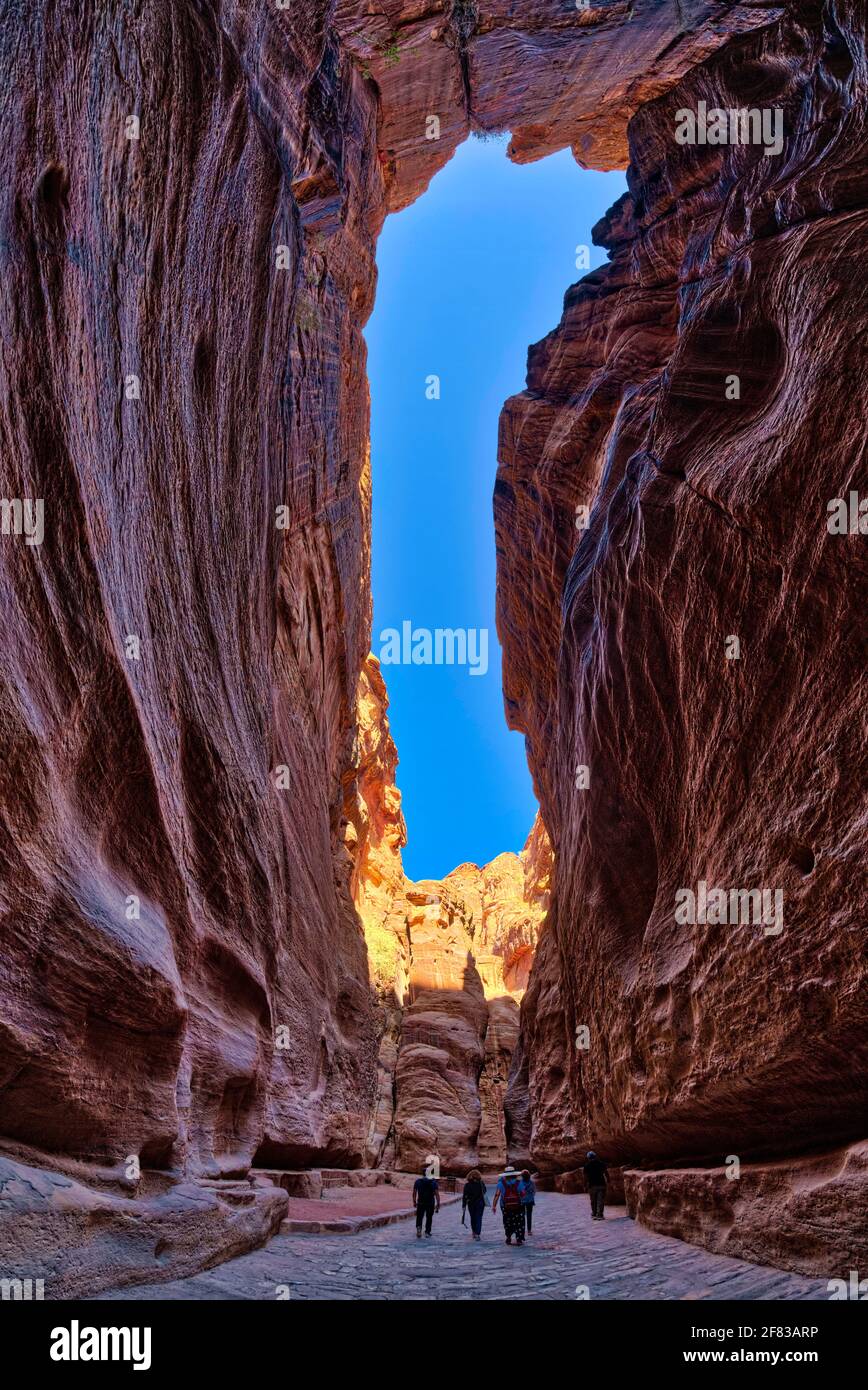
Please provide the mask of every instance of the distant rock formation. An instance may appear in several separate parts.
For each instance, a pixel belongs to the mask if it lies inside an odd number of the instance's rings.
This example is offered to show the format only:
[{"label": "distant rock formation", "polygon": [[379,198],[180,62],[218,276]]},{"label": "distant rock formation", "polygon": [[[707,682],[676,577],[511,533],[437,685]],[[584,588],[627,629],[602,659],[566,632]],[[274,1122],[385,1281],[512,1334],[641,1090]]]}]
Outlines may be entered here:
[{"label": "distant rock formation", "polygon": [[370,655],[359,677],[356,800],[347,807],[346,843],[354,861],[353,894],[365,932],[373,985],[380,1001],[382,1033],[379,1052],[377,1092],[366,1154],[368,1164],[415,1170],[437,1161],[442,1171],[464,1173],[473,1166],[503,1166],[508,1152],[503,1101],[519,1027],[519,1002],[528,978],[540,926],[548,906],[552,854],[541,821],[537,821],[521,854],[504,853],[484,867],[464,863],[440,881],[411,882],[402,875],[401,849],[407,837],[395,780],[397,755],[388,725],[386,689],[377,659]]}]

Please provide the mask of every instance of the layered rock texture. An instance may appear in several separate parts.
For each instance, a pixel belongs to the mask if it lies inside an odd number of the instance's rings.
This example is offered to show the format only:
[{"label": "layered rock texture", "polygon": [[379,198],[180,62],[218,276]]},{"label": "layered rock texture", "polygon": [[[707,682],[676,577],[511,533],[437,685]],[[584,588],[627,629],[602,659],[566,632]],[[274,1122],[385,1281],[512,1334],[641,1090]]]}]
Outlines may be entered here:
[{"label": "layered rock texture", "polygon": [[[415,198],[469,130],[512,130],[511,156],[524,161],[569,144],[580,163],[619,168],[630,153],[630,193],[597,231],[613,262],[568,292],[562,326],[531,354],[528,389],[504,413],[496,510],[507,713],[524,732],[559,871],[525,1002],[509,1112],[510,1145],[552,1168],[573,1169],[588,1137],[618,1162],[715,1163],[728,1153],[771,1159],[864,1137],[863,692],[858,652],[864,603],[864,540],[825,531],[827,501],[864,488],[865,7],[851,0],[781,4],[638,0],[580,11],[557,0],[387,0],[373,16],[359,0],[78,6],[39,0],[0,8],[0,44],[10,95],[2,110],[0,429],[3,756],[0,766],[0,1136],[10,1171],[0,1185],[0,1244],[18,1260],[21,1216],[46,1234],[27,1271],[65,1288],[188,1272],[200,1229],[203,1262],[265,1238],[280,1214],[247,1179],[252,1166],[417,1164],[430,1145],[456,1165],[506,1152],[498,1104],[550,868],[538,830],[523,855],[459,869],[440,885],[404,885],[398,800],[365,797],[365,776],[388,783],[390,751],[372,730],[386,698],[370,665],[368,406],[362,328],[373,303],[375,240],[386,214]],[[784,891],[783,933],[677,924],[674,894],[699,882]],[[675,111],[699,104],[783,108],[783,151],[675,144]],[[102,1223],[120,1234],[64,1277],[59,1254]],[[13,503],[44,504],[42,543],[28,545]],[[154,1239],[149,1256],[129,1255],[130,1202]]]},{"label": "layered rock texture", "polygon": [[[560,327],[530,352],[528,389],[508,403],[502,418],[497,498],[499,613],[507,709],[513,726],[523,729],[557,863],[554,901],[523,1007],[522,1058],[513,1085],[516,1109],[532,1115],[531,1150],[544,1166],[572,1168],[589,1142],[616,1163],[659,1165],[777,1159],[799,1174],[797,1156],[863,1138],[866,1112],[865,787],[865,535],[829,533],[830,502],[866,488],[864,457],[866,296],[860,264],[868,236],[864,6],[801,4],[768,29],[727,46],[637,113],[630,124],[629,192],[594,232],[612,262],[568,292]],[[773,1177],[747,1169],[705,1219],[752,1258],[787,1259],[793,1268],[834,1271],[842,1245],[865,1258],[864,1229],[852,1192],[865,1171],[851,1162],[831,1219],[843,1243],[830,1244],[806,1196],[761,1204]],[[781,109],[783,148],[676,144],[677,111],[707,107]],[[745,925],[740,899],[723,919],[675,910],[703,885],[771,893],[766,921]],[[700,1179],[679,1199],[676,1177],[637,1186],[637,1214],[683,1206],[678,1230],[697,1235]],[[801,1224],[799,1238],[772,1234],[784,1210]],[[795,1189],[816,1186],[809,1170]]]},{"label": "layered rock texture", "polygon": [[527,162],[569,146],[580,164],[611,169],[627,165],[627,123],[637,108],[671,86],[675,79],[731,38],[768,23],[784,6],[759,0],[754,3],[721,3],[715,0],[640,0],[591,5],[586,9],[562,0],[489,0],[388,0],[375,15],[357,0],[340,0],[335,19],[346,48],[378,88],[380,107],[378,142],[391,212],[412,202],[470,131],[511,131],[510,156],[517,162]]},{"label": "layered rock texture", "polygon": [[734,1167],[629,1171],[625,1175],[626,1200],[630,1214],[655,1231],[685,1239],[714,1251],[811,1275],[833,1275],[847,1284],[847,1292],[837,1291],[836,1297],[855,1298],[850,1271],[864,1269],[868,1238],[868,1145],[864,1142],[826,1152],[762,1164],[749,1164],[736,1173]]}]

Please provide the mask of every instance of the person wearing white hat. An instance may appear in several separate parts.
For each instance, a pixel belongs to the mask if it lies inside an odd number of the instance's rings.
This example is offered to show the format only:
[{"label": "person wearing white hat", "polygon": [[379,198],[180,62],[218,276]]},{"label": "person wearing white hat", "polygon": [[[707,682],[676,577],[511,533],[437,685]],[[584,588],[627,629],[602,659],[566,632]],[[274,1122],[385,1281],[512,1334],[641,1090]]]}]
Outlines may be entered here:
[{"label": "person wearing white hat", "polygon": [[424,1219],[426,1239],[432,1237],[432,1221],[434,1214],[440,1212],[440,1202],[439,1183],[426,1166],[421,1176],[415,1180],[413,1191],[413,1204],[416,1215],[416,1238],[421,1238]]},{"label": "person wearing white hat", "polygon": [[500,1202],[503,1219],[506,1242],[510,1246],[514,1236],[517,1245],[523,1245],[525,1233],[525,1215],[522,1201],[524,1185],[521,1175],[512,1165],[508,1165],[498,1179],[492,1206],[493,1213]]}]

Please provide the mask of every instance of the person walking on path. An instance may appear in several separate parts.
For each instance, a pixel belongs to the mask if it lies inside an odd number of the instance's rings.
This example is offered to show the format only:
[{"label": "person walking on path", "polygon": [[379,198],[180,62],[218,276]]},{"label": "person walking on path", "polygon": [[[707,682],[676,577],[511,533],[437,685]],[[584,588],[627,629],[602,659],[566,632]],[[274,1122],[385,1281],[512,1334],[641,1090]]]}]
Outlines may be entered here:
[{"label": "person walking on path", "polygon": [[512,1165],[508,1165],[500,1176],[495,1191],[492,1210],[496,1211],[499,1200],[501,1206],[506,1243],[511,1246],[514,1235],[518,1246],[524,1244],[524,1208],[522,1204],[523,1183],[520,1175]]},{"label": "person walking on path", "polygon": [[586,1186],[590,1199],[593,1220],[604,1220],[604,1210],[607,1178],[606,1176],[607,1164],[592,1150],[587,1152],[587,1158],[583,1168]]},{"label": "person walking on path", "polygon": [[480,1172],[475,1169],[469,1173],[463,1189],[462,1202],[462,1223],[465,1215],[469,1210],[472,1236],[478,1242],[481,1238],[482,1221],[486,1203],[486,1187]]},{"label": "person walking on path", "polygon": [[440,1200],[439,1185],[436,1179],[425,1174],[416,1179],[413,1190],[413,1203],[416,1213],[416,1237],[421,1239],[423,1218],[425,1222],[425,1232],[426,1238],[430,1238],[432,1234],[432,1223],[433,1215],[440,1210]]},{"label": "person walking on path", "polygon": [[524,1170],[521,1175],[523,1184],[522,1201],[527,1236],[532,1235],[532,1224],[535,1201],[535,1186],[532,1180],[529,1170]]}]

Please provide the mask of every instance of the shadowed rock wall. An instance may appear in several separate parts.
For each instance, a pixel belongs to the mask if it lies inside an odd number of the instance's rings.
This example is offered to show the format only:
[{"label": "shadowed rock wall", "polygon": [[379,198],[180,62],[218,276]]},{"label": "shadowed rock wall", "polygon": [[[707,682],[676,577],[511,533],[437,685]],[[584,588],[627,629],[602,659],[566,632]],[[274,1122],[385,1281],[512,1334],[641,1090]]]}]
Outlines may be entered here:
[{"label": "shadowed rock wall", "polygon": [[[511,724],[524,730],[557,865],[554,901],[523,1007],[522,1059],[512,1088],[517,1112],[533,1114],[532,1150],[538,1162],[573,1167],[589,1143],[618,1163],[671,1164],[799,1155],[863,1137],[866,1116],[865,845],[866,830],[865,535],[829,533],[830,501],[866,490],[864,461],[866,290],[861,268],[868,234],[864,7],[804,3],[764,32],[734,42],[633,116],[629,192],[594,231],[612,261],[567,292],[561,325],[530,353],[527,391],[509,401],[502,416],[496,506],[505,699]],[[675,143],[676,112],[707,107],[779,107],[785,124],[782,151]],[[767,926],[679,920],[679,891],[724,888],[780,890],[781,915]]]},{"label": "shadowed rock wall", "polygon": [[[261,1145],[289,1160],[358,1161],[365,1135],[376,1041],[364,943],[338,859],[342,775],[351,755],[356,677],[368,640],[367,392],[360,325],[373,289],[373,227],[367,204],[381,202],[373,102],[313,4],[295,22],[272,6],[102,5],[90,7],[4,6],[2,39],[21,99],[3,110],[2,494],[45,499],[45,541],[38,547],[4,535],[0,587],[4,630],[2,815],[2,1130],[6,1139],[109,1165],[136,1155],[145,1165],[209,1175],[245,1172]],[[328,216],[303,179],[330,159],[341,171]]]}]

